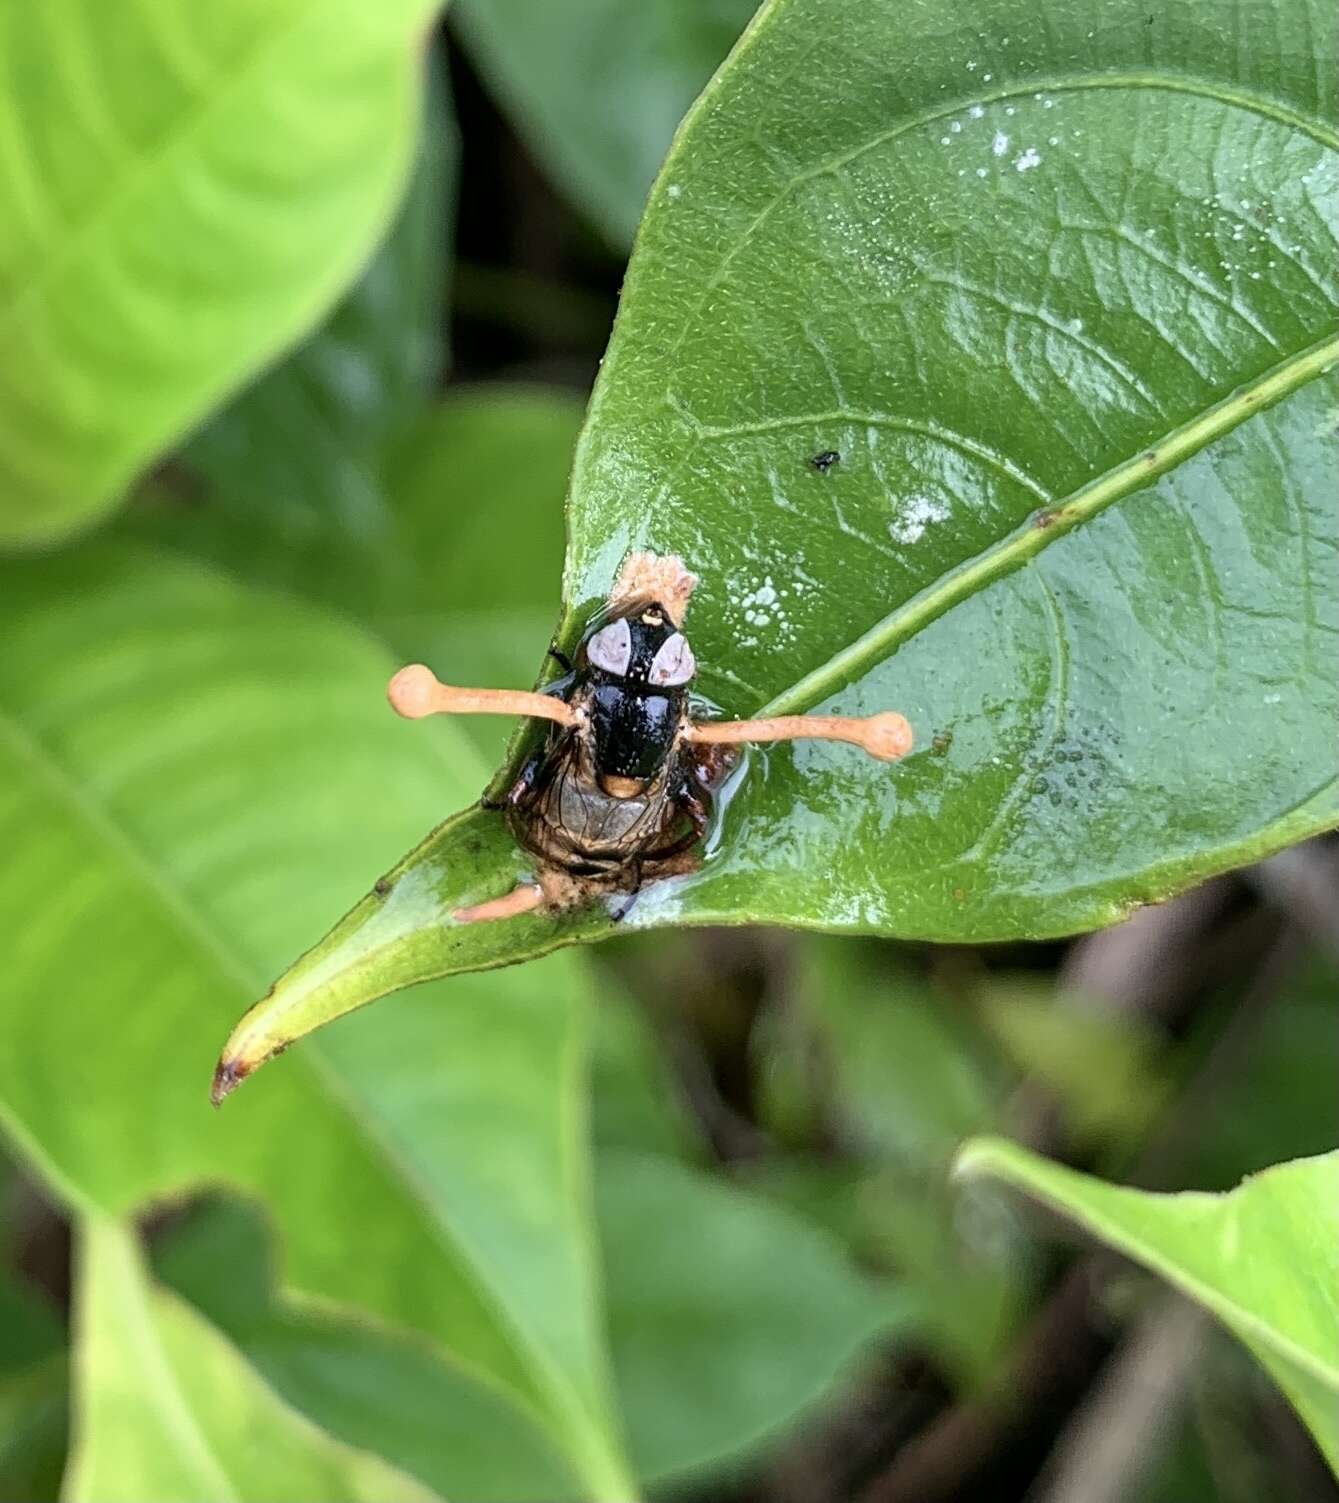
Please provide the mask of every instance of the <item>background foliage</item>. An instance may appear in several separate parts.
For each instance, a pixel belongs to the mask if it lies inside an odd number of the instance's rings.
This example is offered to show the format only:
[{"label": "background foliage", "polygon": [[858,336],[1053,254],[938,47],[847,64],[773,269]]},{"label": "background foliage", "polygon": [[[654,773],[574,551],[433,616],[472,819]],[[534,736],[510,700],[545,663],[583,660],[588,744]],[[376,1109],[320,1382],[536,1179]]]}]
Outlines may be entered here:
[{"label": "background foliage", "polygon": [[[64,3],[0,15],[0,537],[14,555],[0,562],[0,1124],[0,1498],[629,1499],[646,1491],[717,1500],[1333,1498],[1339,1375],[1334,1238],[1339,884],[1333,842],[1318,838],[1086,939],[1053,941],[1323,829],[1335,821],[1335,156],[1333,27],[1304,3],[1169,7],[774,3],[669,140],[750,16],[743,4],[465,1],[443,25],[430,3],[132,7]],[[205,1097],[216,1050],[236,1015],[438,821],[473,801],[505,754],[506,726],[394,723],[382,693],[394,665],[423,658],[458,682],[528,683],[556,622],[570,637],[633,543],[681,548],[705,577],[691,625],[709,695],[725,709],[898,706],[914,718],[920,748],[895,781],[831,750],[754,757],[704,873],[634,909],[633,933],[514,968],[429,980],[300,1044],[215,1116]],[[609,934],[600,913],[480,933],[462,958],[432,901],[400,909],[387,963],[357,994]],[[515,854],[479,816],[451,827],[409,877],[480,889],[509,881]],[[618,328],[576,447],[637,224]],[[565,600],[561,499],[573,472]]]}]

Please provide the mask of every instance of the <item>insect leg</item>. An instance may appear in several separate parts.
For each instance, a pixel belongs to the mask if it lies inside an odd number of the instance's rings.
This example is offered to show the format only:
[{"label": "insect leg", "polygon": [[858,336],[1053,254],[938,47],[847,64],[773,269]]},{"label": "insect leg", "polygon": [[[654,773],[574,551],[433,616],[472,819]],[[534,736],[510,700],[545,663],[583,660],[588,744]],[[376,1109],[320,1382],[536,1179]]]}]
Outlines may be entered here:
[{"label": "insect leg", "polygon": [[630,891],[619,905],[610,911],[611,922],[617,923],[622,922],[631,911],[636,902],[640,892],[642,881],[642,872],[640,862],[636,862],[631,865],[632,882]]}]

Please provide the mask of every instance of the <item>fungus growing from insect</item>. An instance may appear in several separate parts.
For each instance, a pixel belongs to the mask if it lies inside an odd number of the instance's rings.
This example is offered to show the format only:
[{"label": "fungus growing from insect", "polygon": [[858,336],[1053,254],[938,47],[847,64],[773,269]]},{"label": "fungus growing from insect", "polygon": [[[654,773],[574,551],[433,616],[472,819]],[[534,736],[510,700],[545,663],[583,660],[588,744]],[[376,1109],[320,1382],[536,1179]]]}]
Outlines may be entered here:
[{"label": "fungus growing from insect", "polygon": [[694,721],[687,694],[697,665],[682,627],[696,579],[677,557],[638,552],[627,557],[603,612],[584,637],[570,671],[538,692],[466,689],[441,684],[425,665],[402,668],[388,686],[389,703],[402,715],[414,719],[436,713],[494,713],[531,716],[551,722],[544,743],[529,757],[500,804],[515,838],[535,860],[535,878],[500,897],[454,913],[462,924],[503,919],[541,907],[556,910],[602,895],[619,899],[613,915],[621,919],[645,882],[691,870],[699,863],[695,850],[707,832],[713,795],[728,767],[732,745],[808,738],[847,742],[882,760],[899,760],[912,748],[912,729],[902,715],[890,711],[865,718],[797,715],[750,721]]}]

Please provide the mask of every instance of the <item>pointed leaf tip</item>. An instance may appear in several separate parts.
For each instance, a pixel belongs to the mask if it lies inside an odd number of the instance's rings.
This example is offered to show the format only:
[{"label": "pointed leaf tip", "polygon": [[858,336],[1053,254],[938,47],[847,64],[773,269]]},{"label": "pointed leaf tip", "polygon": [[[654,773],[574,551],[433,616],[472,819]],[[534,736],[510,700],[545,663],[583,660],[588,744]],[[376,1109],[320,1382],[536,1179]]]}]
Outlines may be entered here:
[{"label": "pointed leaf tip", "polygon": [[210,1091],[210,1101],[215,1108],[220,1107],[227,1096],[231,1094],[254,1070],[254,1064],[234,1057],[229,1059],[225,1054],[219,1061],[215,1069]]}]

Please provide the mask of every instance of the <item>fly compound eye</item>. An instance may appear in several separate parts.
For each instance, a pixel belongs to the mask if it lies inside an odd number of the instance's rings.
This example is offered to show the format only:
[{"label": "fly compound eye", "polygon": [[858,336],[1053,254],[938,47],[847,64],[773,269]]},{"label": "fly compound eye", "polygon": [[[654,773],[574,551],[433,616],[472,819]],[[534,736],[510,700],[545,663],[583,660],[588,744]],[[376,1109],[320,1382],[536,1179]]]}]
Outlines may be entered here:
[{"label": "fly compound eye", "polygon": [[687,684],[694,676],[696,667],[694,656],[685,637],[677,632],[666,639],[657,652],[652,662],[649,674],[649,683],[654,686],[675,687]]},{"label": "fly compound eye", "polygon": [[626,677],[632,656],[632,640],[628,622],[624,617],[613,621],[592,636],[586,646],[587,660],[596,667],[616,677]]}]

